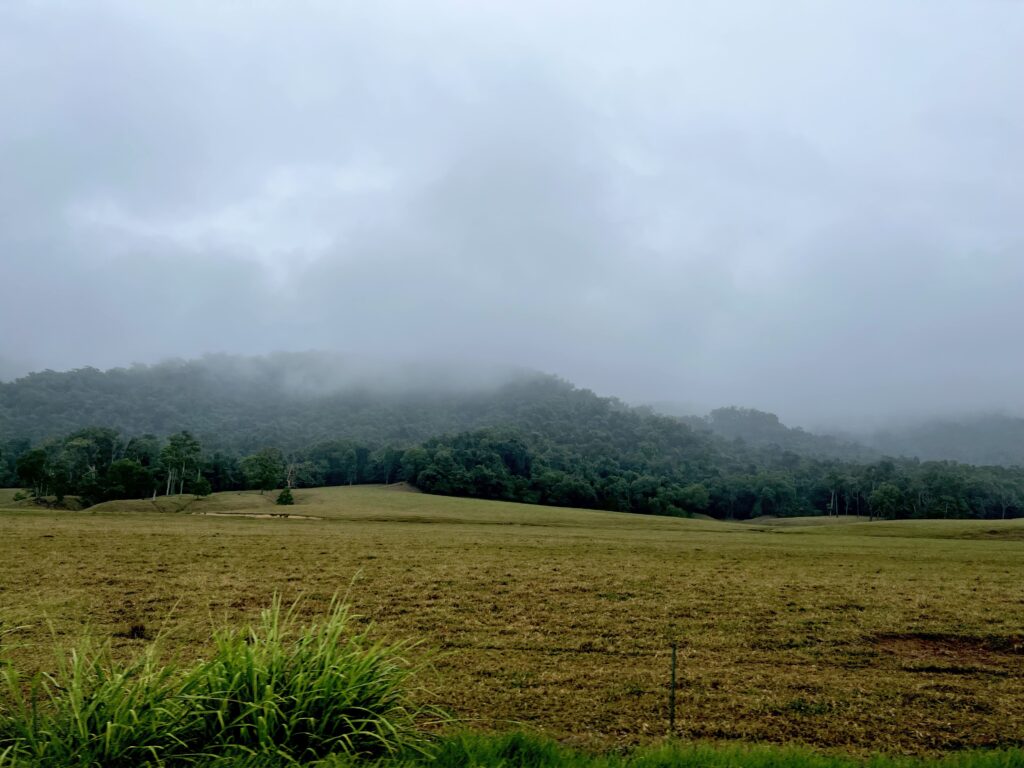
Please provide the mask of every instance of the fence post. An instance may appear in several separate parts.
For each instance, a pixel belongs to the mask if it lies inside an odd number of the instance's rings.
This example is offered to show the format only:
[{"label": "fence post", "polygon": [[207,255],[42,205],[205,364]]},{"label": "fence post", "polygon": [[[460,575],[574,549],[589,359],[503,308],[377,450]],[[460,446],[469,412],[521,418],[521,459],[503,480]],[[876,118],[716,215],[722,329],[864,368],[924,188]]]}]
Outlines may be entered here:
[{"label": "fence post", "polygon": [[677,643],[673,642],[671,648],[671,673],[669,699],[669,731],[670,735],[675,735],[676,697],[677,658]]}]

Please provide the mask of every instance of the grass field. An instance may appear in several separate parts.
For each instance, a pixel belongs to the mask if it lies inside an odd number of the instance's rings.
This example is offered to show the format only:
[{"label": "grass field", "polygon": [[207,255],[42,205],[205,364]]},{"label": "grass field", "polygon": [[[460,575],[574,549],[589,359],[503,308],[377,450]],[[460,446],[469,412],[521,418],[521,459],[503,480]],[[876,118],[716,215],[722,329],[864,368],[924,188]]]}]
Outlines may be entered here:
[{"label": "grass field", "polygon": [[50,664],[52,641],[68,642],[85,633],[111,639],[125,653],[161,631],[170,650],[187,659],[207,651],[212,626],[249,620],[278,593],[306,597],[306,610],[317,613],[340,590],[384,637],[422,639],[421,652],[435,653],[434,698],[471,728],[506,730],[516,723],[583,747],[608,748],[643,742],[665,735],[669,646],[680,643],[678,735],[687,738],[801,743],[844,750],[919,753],[1024,743],[1024,522],[921,521],[832,524],[738,524],[559,509],[428,496],[389,487],[296,490],[296,506],[281,508],[256,492],[104,504],[81,512],[52,511],[12,501],[13,492],[0,491],[0,649],[26,672]]}]

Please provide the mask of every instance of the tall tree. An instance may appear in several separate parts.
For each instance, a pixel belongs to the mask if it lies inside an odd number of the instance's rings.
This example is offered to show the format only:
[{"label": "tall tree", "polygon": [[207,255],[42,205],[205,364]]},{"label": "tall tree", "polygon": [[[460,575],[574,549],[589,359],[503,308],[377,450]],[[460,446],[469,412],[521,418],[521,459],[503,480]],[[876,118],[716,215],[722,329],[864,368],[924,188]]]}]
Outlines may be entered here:
[{"label": "tall tree", "polygon": [[277,487],[284,474],[285,465],[280,450],[267,448],[262,450],[255,454],[245,457],[242,461],[242,469],[250,485],[261,490],[261,494],[268,490],[272,490]]},{"label": "tall tree", "polygon": [[188,431],[182,431],[170,437],[160,454],[161,462],[166,473],[166,494],[170,496],[176,481],[178,484],[178,494],[184,493],[185,479],[193,474],[198,475],[201,446],[198,440]]},{"label": "tall tree", "polygon": [[45,450],[37,448],[27,452],[16,461],[16,473],[20,483],[31,490],[34,496],[45,496],[49,478],[48,469],[48,458]]}]

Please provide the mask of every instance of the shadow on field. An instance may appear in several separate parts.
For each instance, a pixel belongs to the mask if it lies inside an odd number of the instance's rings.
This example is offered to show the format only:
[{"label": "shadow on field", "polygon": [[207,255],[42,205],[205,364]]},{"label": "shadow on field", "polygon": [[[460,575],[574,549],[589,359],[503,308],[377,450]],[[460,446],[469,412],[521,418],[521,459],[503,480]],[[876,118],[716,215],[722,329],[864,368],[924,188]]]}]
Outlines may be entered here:
[{"label": "shadow on field", "polygon": [[872,643],[877,650],[890,655],[900,662],[905,670],[918,672],[956,674],[987,674],[1001,676],[1020,670],[1024,653],[1024,635],[982,635],[978,636],[947,633],[922,632],[882,634],[875,636]]}]

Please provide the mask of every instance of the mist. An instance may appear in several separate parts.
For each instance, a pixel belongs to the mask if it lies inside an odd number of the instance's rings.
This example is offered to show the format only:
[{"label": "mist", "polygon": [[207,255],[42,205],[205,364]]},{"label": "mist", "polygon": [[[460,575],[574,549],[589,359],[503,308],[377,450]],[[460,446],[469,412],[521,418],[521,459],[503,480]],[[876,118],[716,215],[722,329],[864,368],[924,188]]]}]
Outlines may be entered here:
[{"label": "mist", "polygon": [[1024,70],[1024,5],[1004,1],[730,3],[372,3],[145,4],[99,1],[86,7],[14,1],[0,7],[0,379],[38,368],[109,367],[210,353],[254,354],[312,349],[395,365],[449,364],[452,371],[541,369],[630,402],[686,402],[696,413],[733,402],[776,412],[788,423],[853,428],[932,414],[1024,410],[1019,332],[1023,325],[1024,108],[1018,74]]}]

